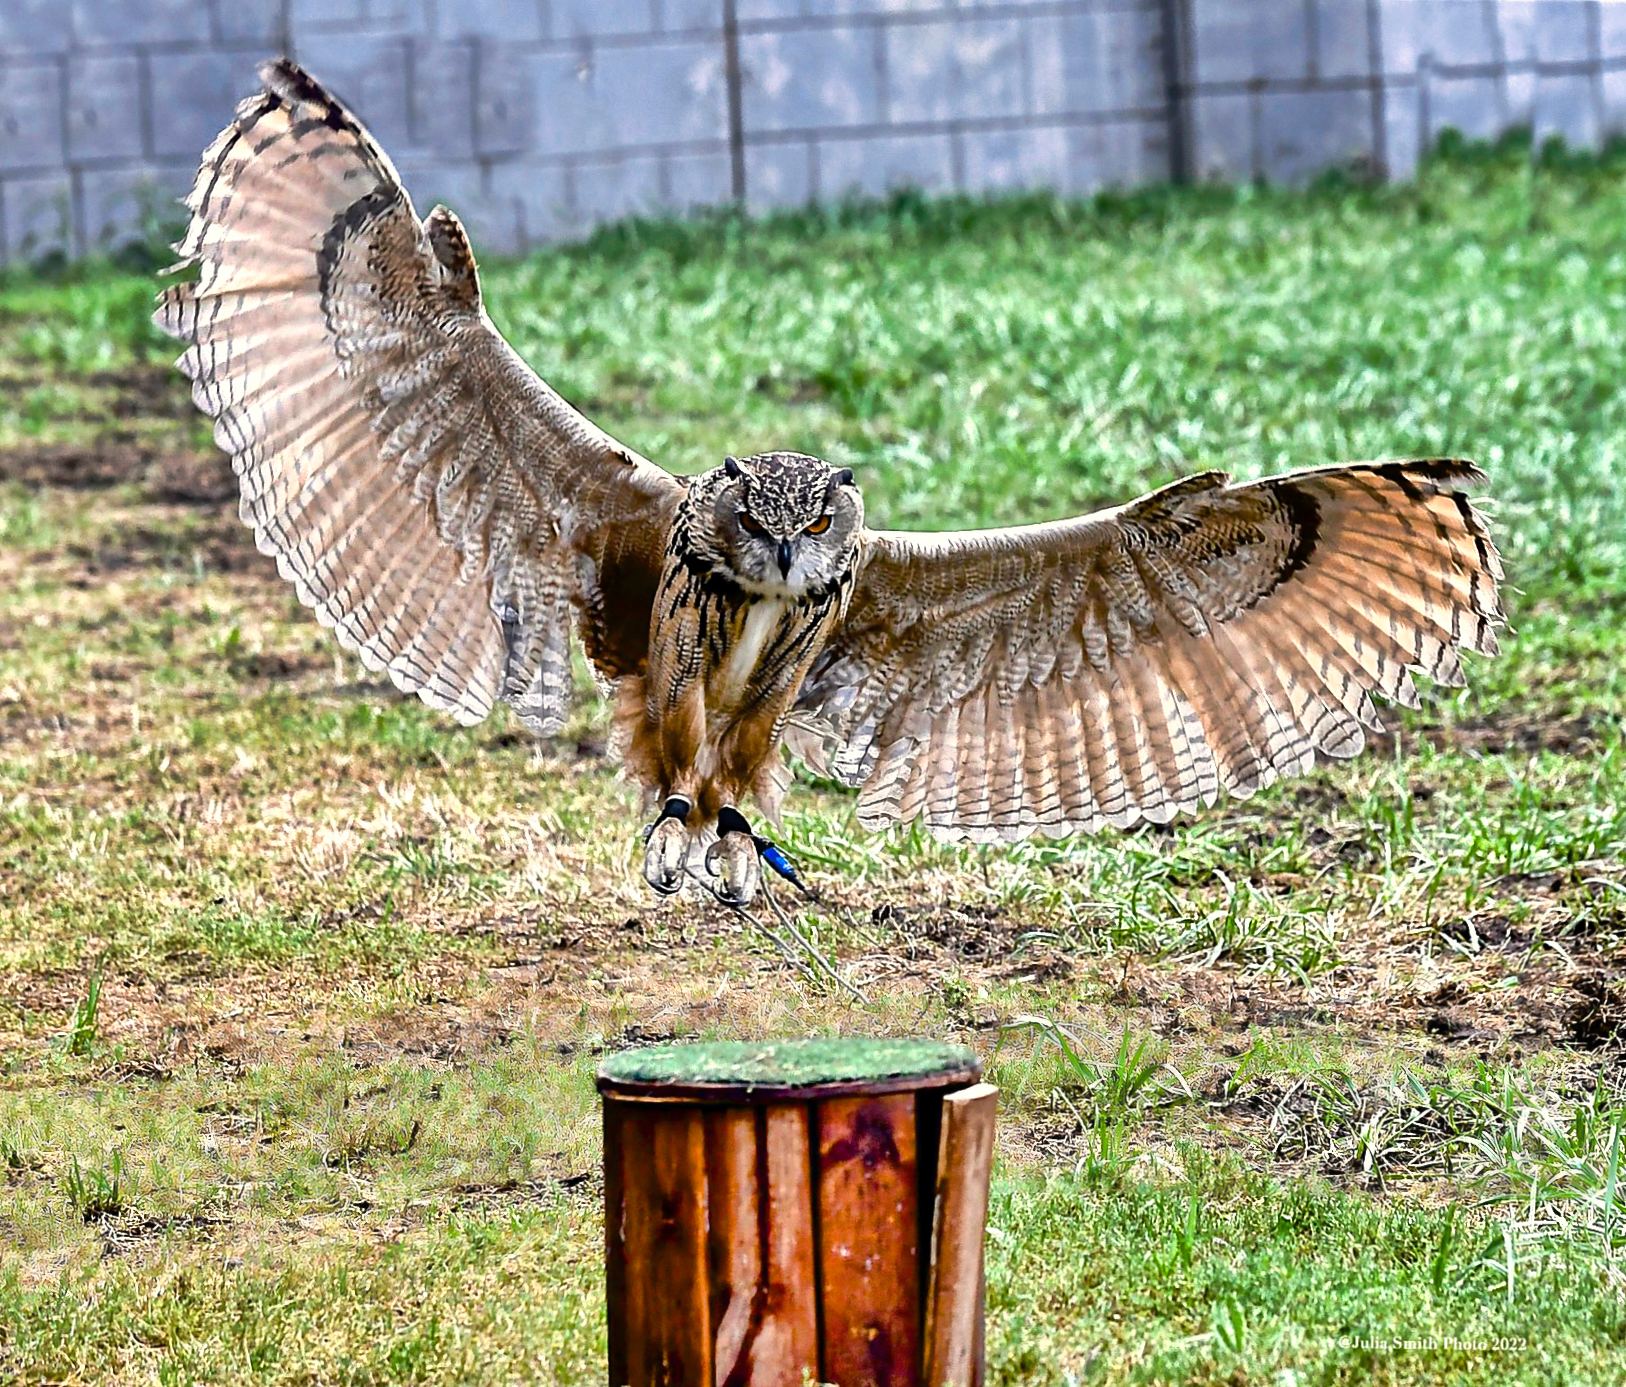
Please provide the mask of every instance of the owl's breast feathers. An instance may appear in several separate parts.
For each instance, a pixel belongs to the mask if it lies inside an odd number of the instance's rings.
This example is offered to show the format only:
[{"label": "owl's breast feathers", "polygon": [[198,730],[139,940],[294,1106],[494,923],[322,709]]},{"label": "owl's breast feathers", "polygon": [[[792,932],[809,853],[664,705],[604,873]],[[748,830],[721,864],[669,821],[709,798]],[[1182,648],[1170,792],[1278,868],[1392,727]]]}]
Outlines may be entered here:
[{"label": "owl's breast feathers", "polygon": [[707,544],[698,541],[681,508],[669,541],[666,563],[651,622],[652,671],[665,686],[658,694],[676,703],[692,685],[702,689],[710,716],[746,715],[767,702],[773,704],[772,721],[777,725],[812,662],[847,609],[853,592],[854,574],[848,569],[830,583],[799,592],[758,592],[741,583]]},{"label": "owl's breast feathers", "polygon": [[650,620],[647,672],[621,682],[616,718],[628,772],[655,792],[656,803],[675,793],[694,804],[701,823],[714,819],[721,808],[751,795],[772,821],[785,783],[780,749],[786,722],[809,669],[843,618],[851,597],[854,577],[848,572],[833,583],[801,594],[753,592],[740,582],[686,520],[681,506],[669,535],[661,579]]}]

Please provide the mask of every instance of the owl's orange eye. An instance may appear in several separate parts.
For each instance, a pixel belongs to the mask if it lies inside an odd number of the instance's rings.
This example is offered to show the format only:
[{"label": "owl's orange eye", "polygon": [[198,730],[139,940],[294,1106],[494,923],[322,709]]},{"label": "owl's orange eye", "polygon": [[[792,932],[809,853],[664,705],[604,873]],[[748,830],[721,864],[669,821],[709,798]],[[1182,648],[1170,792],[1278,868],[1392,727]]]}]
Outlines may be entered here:
[{"label": "owl's orange eye", "polygon": [[759,537],[765,536],[767,532],[755,519],[742,510],[738,517],[742,528],[749,534]]},{"label": "owl's orange eye", "polygon": [[832,517],[827,514],[812,524],[806,527],[805,533],[814,536],[822,534],[830,528]]}]

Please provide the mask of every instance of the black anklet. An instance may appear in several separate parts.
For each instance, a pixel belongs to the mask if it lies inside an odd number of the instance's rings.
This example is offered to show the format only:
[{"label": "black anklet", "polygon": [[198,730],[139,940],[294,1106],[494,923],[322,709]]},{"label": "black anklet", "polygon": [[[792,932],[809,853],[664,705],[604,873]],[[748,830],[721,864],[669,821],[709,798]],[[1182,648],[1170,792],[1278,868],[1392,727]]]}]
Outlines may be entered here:
[{"label": "black anklet", "polygon": [[720,836],[735,832],[742,833],[754,837],[749,823],[738,809],[732,806],[726,806],[719,811],[717,825]]},{"label": "black anklet", "polygon": [[669,819],[674,819],[685,823],[692,807],[689,800],[681,796],[672,796],[667,799],[661,812],[652,828]]}]

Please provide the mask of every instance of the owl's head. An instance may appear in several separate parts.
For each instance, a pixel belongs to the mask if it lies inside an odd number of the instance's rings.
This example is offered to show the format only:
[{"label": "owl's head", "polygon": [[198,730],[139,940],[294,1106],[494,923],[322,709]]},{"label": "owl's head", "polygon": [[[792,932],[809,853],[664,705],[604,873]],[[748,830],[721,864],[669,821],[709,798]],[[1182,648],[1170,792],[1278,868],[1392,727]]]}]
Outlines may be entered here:
[{"label": "owl's head", "polygon": [[834,467],[818,458],[792,452],[772,452],[741,459],[731,457],[707,479],[715,542],[734,579],[749,589],[771,594],[799,595],[829,585],[852,568],[863,517],[863,503],[850,469]]}]

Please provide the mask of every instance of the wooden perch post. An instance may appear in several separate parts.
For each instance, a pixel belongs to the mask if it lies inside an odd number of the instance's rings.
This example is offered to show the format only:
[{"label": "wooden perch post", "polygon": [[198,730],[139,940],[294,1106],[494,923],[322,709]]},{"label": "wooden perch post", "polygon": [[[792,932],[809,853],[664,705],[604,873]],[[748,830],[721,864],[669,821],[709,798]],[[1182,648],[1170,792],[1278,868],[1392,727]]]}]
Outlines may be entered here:
[{"label": "wooden perch post", "polygon": [[604,1120],[609,1373],[610,1387],[800,1387],[808,1379],[841,1387],[980,1387],[982,1380],[983,1249],[997,1097],[970,1050],[934,1042],[818,1040],[659,1047],[612,1056],[599,1070]]}]

